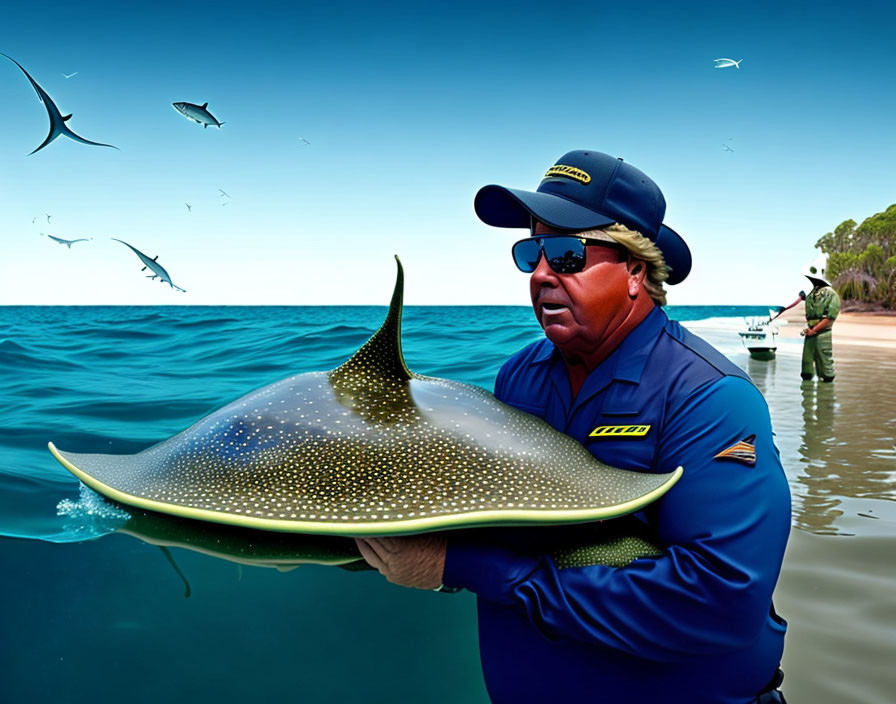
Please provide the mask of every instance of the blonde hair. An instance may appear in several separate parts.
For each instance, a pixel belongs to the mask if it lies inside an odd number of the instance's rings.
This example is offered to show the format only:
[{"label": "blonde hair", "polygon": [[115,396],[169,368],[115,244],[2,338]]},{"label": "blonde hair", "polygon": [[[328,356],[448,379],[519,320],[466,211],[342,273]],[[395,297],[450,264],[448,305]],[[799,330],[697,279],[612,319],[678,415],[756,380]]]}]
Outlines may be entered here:
[{"label": "blonde hair", "polygon": [[624,246],[628,251],[630,259],[634,259],[644,262],[647,268],[647,275],[644,281],[644,287],[657,306],[666,306],[666,291],[663,284],[668,278],[669,270],[659,249],[653,242],[643,235],[620,224],[616,223],[603,228],[579,233],[584,236],[592,235],[604,240],[608,236],[613,240]]}]

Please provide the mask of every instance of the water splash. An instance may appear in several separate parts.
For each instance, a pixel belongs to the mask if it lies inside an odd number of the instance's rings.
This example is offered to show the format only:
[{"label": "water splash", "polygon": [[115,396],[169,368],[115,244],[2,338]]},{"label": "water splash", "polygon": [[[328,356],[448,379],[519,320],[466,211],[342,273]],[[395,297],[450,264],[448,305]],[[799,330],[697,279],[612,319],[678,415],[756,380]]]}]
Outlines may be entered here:
[{"label": "water splash", "polygon": [[130,514],[123,509],[113,505],[106,501],[98,494],[81,483],[79,496],[77,500],[67,498],[60,501],[57,505],[57,516],[69,518],[64,524],[64,532],[79,540],[87,540],[100,537],[116,530],[131,518]]}]

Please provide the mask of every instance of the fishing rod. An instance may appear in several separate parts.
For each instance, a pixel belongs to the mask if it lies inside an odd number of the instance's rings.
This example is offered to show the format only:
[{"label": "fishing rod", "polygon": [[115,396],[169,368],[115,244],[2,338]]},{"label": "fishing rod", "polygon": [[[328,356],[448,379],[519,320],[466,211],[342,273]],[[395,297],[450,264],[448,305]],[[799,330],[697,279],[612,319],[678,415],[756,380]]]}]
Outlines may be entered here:
[{"label": "fishing rod", "polygon": [[776,314],[772,317],[770,317],[768,322],[770,323],[786,311],[792,308],[798,304],[806,299],[806,292],[801,290],[799,293],[799,296],[794,302],[783,308]]}]

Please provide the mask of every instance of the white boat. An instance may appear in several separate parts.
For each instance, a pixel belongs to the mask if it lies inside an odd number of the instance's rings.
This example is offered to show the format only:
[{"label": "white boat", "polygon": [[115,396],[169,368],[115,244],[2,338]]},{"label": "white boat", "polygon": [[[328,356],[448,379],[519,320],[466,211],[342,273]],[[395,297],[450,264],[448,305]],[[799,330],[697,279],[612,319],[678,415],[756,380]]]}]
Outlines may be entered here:
[{"label": "white boat", "polygon": [[777,346],[776,337],[779,331],[777,325],[771,322],[777,311],[769,310],[769,318],[757,318],[745,319],[746,329],[739,332],[742,343],[753,359],[762,360],[771,360],[775,358]]}]

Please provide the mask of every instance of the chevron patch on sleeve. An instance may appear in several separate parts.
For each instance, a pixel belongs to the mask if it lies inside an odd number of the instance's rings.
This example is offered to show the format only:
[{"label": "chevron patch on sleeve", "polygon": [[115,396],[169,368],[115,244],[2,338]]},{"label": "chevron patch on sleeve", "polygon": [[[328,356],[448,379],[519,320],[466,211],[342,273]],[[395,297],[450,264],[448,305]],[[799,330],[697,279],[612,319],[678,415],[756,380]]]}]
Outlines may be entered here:
[{"label": "chevron patch on sleeve", "polygon": [[751,467],[755,465],[756,461],[755,444],[756,435],[754,433],[714,456],[714,459],[735,461]]}]

